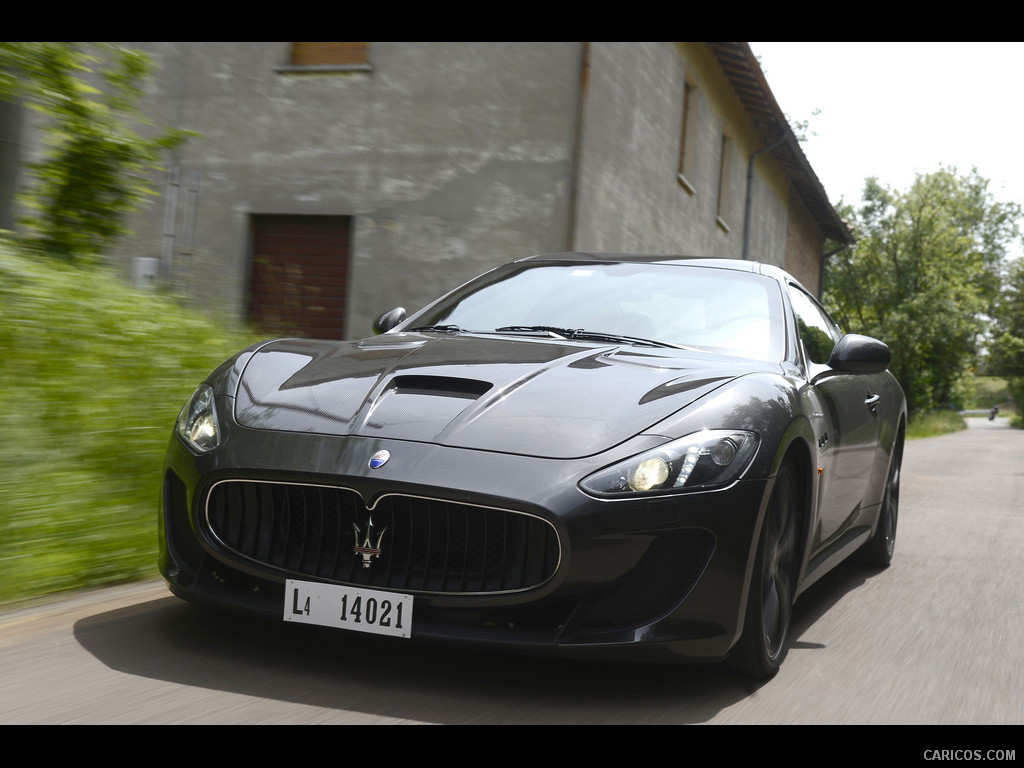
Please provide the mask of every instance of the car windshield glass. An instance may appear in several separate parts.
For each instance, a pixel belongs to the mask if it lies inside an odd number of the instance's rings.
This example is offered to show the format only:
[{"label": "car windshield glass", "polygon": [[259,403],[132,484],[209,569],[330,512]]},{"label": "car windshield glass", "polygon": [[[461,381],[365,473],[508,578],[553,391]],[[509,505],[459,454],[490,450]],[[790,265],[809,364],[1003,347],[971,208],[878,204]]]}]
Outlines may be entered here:
[{"label": "car windshield glass", "polygon": [[596,340],[602,335],[627,337],[627,343],[648,340],[657,343],[772,361],[782,360],[785,347],[780,290],[775,280],[756,274],[711,267],[637,263],[524,262],[500,268],[469,283],[405,323],[407,329],[451,326],[469,332],[500,333]]}]

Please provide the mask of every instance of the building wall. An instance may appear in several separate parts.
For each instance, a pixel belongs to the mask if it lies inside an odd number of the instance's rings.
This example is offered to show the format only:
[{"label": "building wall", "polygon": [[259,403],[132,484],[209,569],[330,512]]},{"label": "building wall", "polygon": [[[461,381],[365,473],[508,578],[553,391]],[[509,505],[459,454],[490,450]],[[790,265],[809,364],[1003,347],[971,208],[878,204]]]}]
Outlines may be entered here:
[{"label": "building wall", "polygon": [[787,232],[787,258],[786,269],[810,292],[820,297],[820,286],[824,237],[802,200],[796,195],[792,195]]},{"label": "building wall", "polygon": [[582,43],[371,43],[369,71],[301,75],[279,71],[289,60],[290,43],[125,43],[153,54],[158,68],[145,109],[155,122],[198,132],[174,157],[172,230],[165,235],[163,211],[148,211],[133,222],[137,235],[117,252],[124,264],[137,255],[162,257],[170,279],[183,293],[233,314],[245,313],[250,254],[249,227],[252,214],[352,216],[354,229],[347,329],[350,337],[366,336],[373,316],[397,304],[414,310],[450,287],[500,263],[540,252],[565,249],[568,242],[568,204]]},{"label": "building wall", "polygon": [[[707,44],[667,42],[369,43],[369,69],[328,73],[288,71],[291,42],[124,42],[152,54],[157,68],[143,108],[154,124],[196,132],[170,159],[162,196],[128,223],[135,233],[114,254],[129,276],[138,256],[161,263],[163,280],[178,292],[228,316],[244,317],[247,311],[254,217],[285,215],[349,219],[351,236],[346,294],[346,336],[364,337],[375,314],[400,304],[413,312],[442,292],[497,264],[537,253],[576,250],[629,251],[741,258],[745,235],[750,239],[750,258],[790,268],[814,292],[823,237],[779,166],[767,152],[756,161],[749,236],[744,230],[748,159],[764,145]],[[684,90],[690,93],[685,180],[680,178]],[[718,178],[725,167],[729,205],[721,209]]]},{"label": "building wall", "polygon": [[[743,256],[744,220],[748,159],[763,143],[709,49],[700,43],[593,43],[589,44],[590,71],[584,111],[575,247],[581,250],[615,250],[738,258]],[[786,265],[788,181],[781,169],[767,154],[757,160],[753,194],[750,258],[781,266]],[[694,113],[686,129],[694,133],[687,144],[688,160],[685,182],[680,180],[680,154],[683,137],[683,92],[689,83],[689,110]],[[720,211],[719,176],[725,168],[728,206]]]}]

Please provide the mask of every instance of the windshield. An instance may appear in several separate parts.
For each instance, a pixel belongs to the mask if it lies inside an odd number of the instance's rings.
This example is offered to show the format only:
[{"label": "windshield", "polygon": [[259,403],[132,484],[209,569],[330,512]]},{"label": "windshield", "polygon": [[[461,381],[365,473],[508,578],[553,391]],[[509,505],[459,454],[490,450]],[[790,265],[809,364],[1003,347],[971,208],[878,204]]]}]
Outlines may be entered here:
[{"label": "windshield", "polygon": [[781,360],[784,354],[782,303],[777,282],[756,274],[710,267],[636,263],[525,262],[505,266],[476,279],[406,323],[404,329],[423,328],[452,331],[563,336],[587,340],[595,336],[622,336],[633,342],[649,342],[771,361]]}]

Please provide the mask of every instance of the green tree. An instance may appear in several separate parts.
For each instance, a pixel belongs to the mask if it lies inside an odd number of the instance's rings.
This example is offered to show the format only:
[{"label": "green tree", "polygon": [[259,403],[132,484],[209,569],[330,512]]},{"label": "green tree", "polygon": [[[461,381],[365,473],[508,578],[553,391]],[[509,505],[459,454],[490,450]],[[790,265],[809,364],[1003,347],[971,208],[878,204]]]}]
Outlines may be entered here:
[{"label": "green tree", "polygon": [[1024,378],[1024,261],[1017,260],[1011,265],[1005,285],[998,298],[993,313],[993,325],[992,340],[990,344],[990,371],[995,375]]},{"label": "green tree", "polygon": [[1007,377],[1010,394],[1020,407],[1024,406],[1024,260],[1016,260],[1010,267],[1005,285],[998,298],[993,313],[993,327],[992,336],[989,346],[989,369],[992,374]]},{"label": "green tree", "polygon": [[878,337],[889,344],[893,356],[890,368],[906,390],[910,412],[925,412],[955,405],[966,376],[976,361],[979,339],[985,328],[985,314],[991,312],[999,292],[999,275],[1008,247],[1018,235],[1019,205],[996,202],[988,190],[988,182],[973,171],[964,177],[949,167],[927,175],[920,175],[904,194],[882,186],[875,178],[867,179],[860,209],[847,208],[841,213],[855,224],[858,240],[855,246],[832,256],[826,264],[824,301],[844,329]]},{"label": "green tree", "polygon": [[[46,158],[28,166],[30,181],[22,198],[27,210],[22,222],[27,228],[23,243],[47,254],[74,263],[92,263],[124,233],[124,215],[142,205],[155,192],[149,179],[164,153],[185,139],[184,131],[157,131],[147,122],[138,107],[142,95],[141,86],[151,69],[151,61],[142,53],[107,43],[33,42],[1,42],[0,47],[0,99],[18,100],[45,114]],[[154,135],[144,137],[138,129]]]}]

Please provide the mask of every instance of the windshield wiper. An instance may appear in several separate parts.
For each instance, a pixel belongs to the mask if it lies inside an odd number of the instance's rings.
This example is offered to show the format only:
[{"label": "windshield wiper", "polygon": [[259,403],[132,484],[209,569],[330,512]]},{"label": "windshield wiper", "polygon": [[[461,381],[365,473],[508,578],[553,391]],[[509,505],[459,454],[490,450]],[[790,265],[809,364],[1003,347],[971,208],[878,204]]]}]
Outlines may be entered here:
[{"label": "windshield wiper", "polygon": [[406,329],[406,331],[413,332],[425,332],[448,333],[453,333],[453,334],[466,332],[460,326],[452,324],[445,325],[436,325],[422,326]]},{"label": "windshield wiper", "polygon": [[691,349],[684,346],[667,342],[582,329],[573,329],[550,326],[517,326],[506,326],[495,329],[497,333],[551,335],[570,340],[591,340],[630,344],[634,345],[682,349]]},{"label": "windshield wiper", "polygon": [[538,326],[514,325],[500,327],[495,329],[495,333],[501,333],[531,335],[554,336],[566,339],[572,338],[572,334],[576,333],[576,330],[550,326]]},{"label": "windshield wiper", "polygon": [[681,349],[687,348],[679,345],[667,342],[636,337],[580,329],[572,333],[571,339],[584,340],[592,340],[627,343],[634,345]]}]

